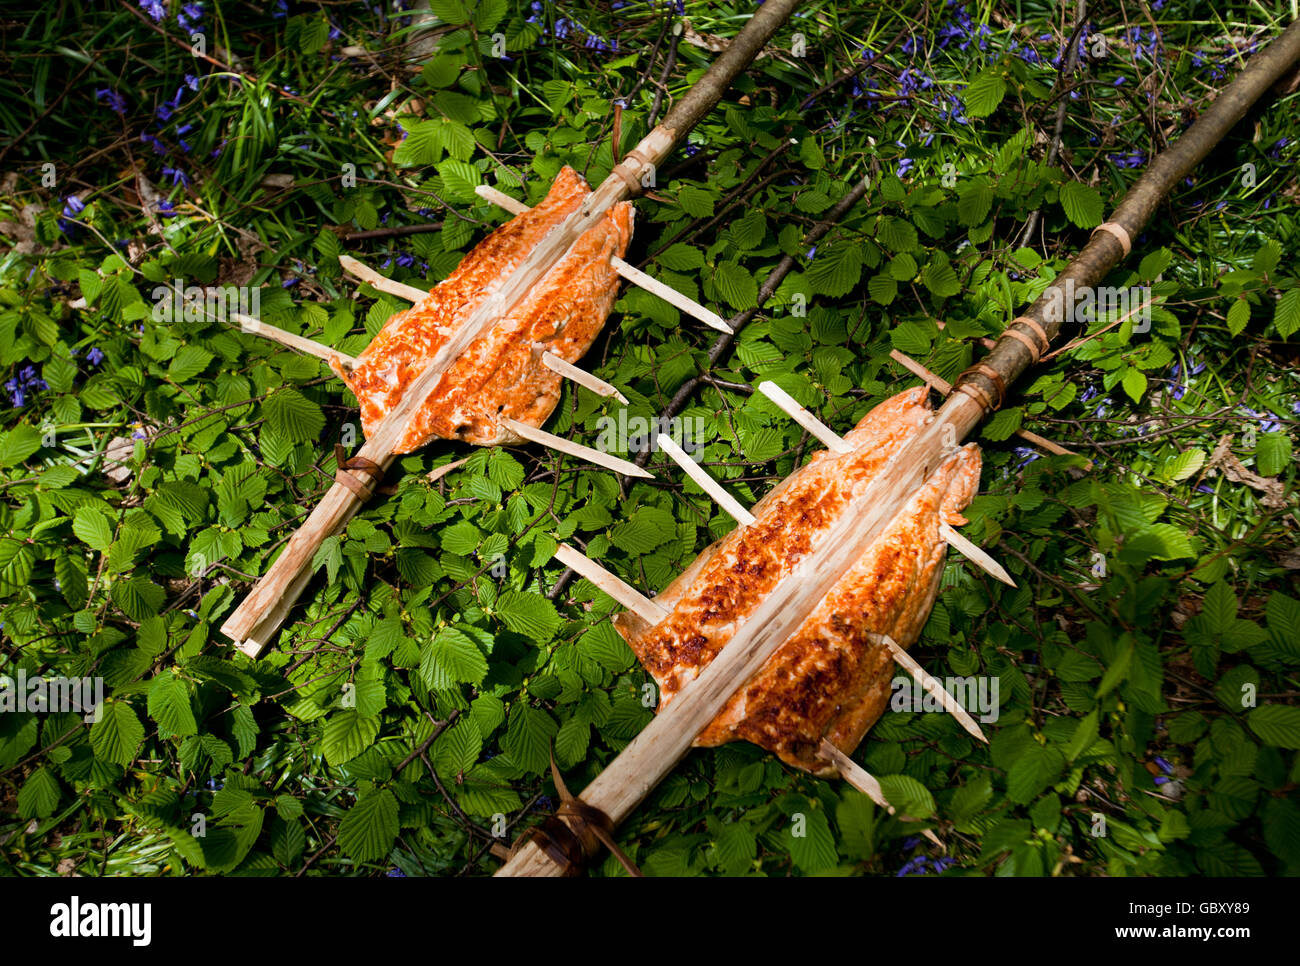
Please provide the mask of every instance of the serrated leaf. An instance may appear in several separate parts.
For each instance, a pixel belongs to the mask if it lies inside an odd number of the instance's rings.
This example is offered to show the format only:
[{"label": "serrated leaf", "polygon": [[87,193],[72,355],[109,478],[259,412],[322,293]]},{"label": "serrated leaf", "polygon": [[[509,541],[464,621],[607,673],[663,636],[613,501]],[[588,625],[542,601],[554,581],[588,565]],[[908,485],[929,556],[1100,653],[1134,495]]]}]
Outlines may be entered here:
[{"label": "serrated leaf", "polygon": [[1252,710],[1247,717],[1247,722],[1254,733],[1267,744],[1276,747],[1288,749],[1300,749],[1300,707],[1275,704],[1266,704]]},{"label": "serrated leaf", "polygon": [[543,710],[534,708],[524,703],[517,703],[511,710],[506,734],[502,740],[502,745],[516,765],[529,774],[543,774],[549,767],[551,742],[559,729],[550,714]]},{"label": "serrated leaf", "polygon": [[743,310],[753,307],[756,303],[758,287],[753,273],[734,261],[725,261],[717,264],[713,276],[713,283],[723,301],[736,310]]},{"label": "serrated leaf", "polygon": [[90,736],[92,748],[99,759],[125,767],[134,760],[136,752],[144,738],[145,730],[133,708],[125,701],[110,701],[100,706],[100,719],[92,725]]},{"label": "serrated leaf", "polygon": [[1006,94],[1007,89],[1006,80],[997,68],[987,68],[975,76],[968,85],[964,94],[964,98],[967,116],[975,118],[987,117],[999,106]]},{"label": "serrated leaf", "polygon": [[1104,207],[1100,194],[1092,187],[1070,180],[1061,186],[1059,197],[1063,208],[1070,221],[1080,228],[1092,228],[1102,223]]},{"label": "serrated leaf", "polygon": [[879,776],[879,781],[886,800],[900,813],[918,819],[925,819],[934,814],[935,806],[933,796],[927,788],[914,778],[901,774]]},{"label": "serrated leaf", "polygon": [[1274,315],[1274,323],[1279,335],[1283,338],[1288,338],[1300,328],[1300,286],[1296,286],[1289,289],[1279,298]]},{"label": "serrated leaf", "polygon": [[546,643],[553,639],[554,633],[561,623],[561,619],[553,603],[542,595],[531,591],[508,591],[500,596],[496,604],[496,612],[511,630],[523,634],[540,643]]},{"label": "serrated leaf", "polygon": [[358,862],[374,862],[384,859],[392,848],[399,830],[399,814],[397,801],[391,790],[381,789],[362,796],[343,817],[339,825],[338,842],[343,851]]},{"label": "serrated leaf", "polygon": [[57,780],[48,768],[42,767],[32,773],[23,784],[17,795],[18,814],[21,819],[46,818],[53,814],[61,796],[61,790]]},{"label": "serrated leaf", "polygon": [[466,633],[454,626],[440,628],[433,640],[422,648],[419,676],[431,690],[439,690],[452,687],[460,683],[479,684],[488,673],[487,661],[478,646]]},{"label": "serrated leaf", "polygon": [[262,406],[268,424],[278,437],[293,443],[317,440],[324,428],[325,419],[320,407],[296,390],[291,388],[280,390],[268,398]]},{"label": "serrated leaf", "polygon": [[343,764],[360,754],[372,744],[380,731],[380,719],[376,717],[365,717],[352,708],[334,712],[326,723],[321,744],[321,749],[328,763],[335,766]]},{"label": "serrated leaf", "polygon": [[157,724],[160,737],[183,737],[196,734],[198,729],[191,705],[187,684],[170,670],[165,670],[154,678],[150,685],[148,696],[148,714]]}]

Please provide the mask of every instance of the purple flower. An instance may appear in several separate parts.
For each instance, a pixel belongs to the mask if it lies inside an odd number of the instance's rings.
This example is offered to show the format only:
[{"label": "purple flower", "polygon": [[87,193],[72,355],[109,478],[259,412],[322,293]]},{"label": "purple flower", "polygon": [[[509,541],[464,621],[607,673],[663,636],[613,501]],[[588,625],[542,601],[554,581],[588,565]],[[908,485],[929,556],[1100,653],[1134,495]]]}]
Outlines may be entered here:
[{"label": "purple flower", "polygon": [[150,146],[157,155],[164,155],[167,153],[167,148],[157,137],[147,132],[142,132],[139,139]]},{"label": "purple flower", "polygon": [[97,347],[92,347],[87,354],[86,358],[89,363],[94,366],[98,366],[102,362],[105,357],[103,352]]},{"label": "purple flower", "polygon": [[814,245],[807,250],[806,257],[810,260],[814,259],[817,251],[817,246]]},{"label": "purple flower", "polygon": [[125,98],[117,92],[109,88],[98,89],[95,94],[96,100],[106,99],[108,108],[120,114],[124,114],[127,106]]},{"label": "purple flower", "polygon": [[166,10],[163,4],[158,0],[139,0],[139,5],[145,13],[151,17],[156,23],[162,22],[166,15]]},{"label": "purple flower", "polygon": [[1164,775],[1155,776],[1153,780],[1155,785],[1160,786],[1171,781],[1168,777]]},{"label": "purple flower", "polygon": [[386,877],[408,877],[405,873],[398,868],[395,867],[386,873]]},{"label": "purple flower", "polygon": [[164,166],[162,170],[165,177],[171,177],[173,185],[180,184],[187,188],[191,185],[190,178],[182,171],[176,168]]},{"label": "purple flower", "polygon": [[166,199],[162,199],[157,202],[157,207],[159,215],[164,218],[175,217],[177,214],[171,201]]},{"label": "purple flower", "polygon": [[83,211],[85,206],[83,202],[75,195],[70,195],[65,198],[65,205],[63,212],[65,217],[72,218]]},{"label": "purple flower", "polygon": [[1156,757],[1154,760],[1157,765],[1165,774],[1169,774],[1172,772],[1172,768],[1169,762],[1162,757]]}]

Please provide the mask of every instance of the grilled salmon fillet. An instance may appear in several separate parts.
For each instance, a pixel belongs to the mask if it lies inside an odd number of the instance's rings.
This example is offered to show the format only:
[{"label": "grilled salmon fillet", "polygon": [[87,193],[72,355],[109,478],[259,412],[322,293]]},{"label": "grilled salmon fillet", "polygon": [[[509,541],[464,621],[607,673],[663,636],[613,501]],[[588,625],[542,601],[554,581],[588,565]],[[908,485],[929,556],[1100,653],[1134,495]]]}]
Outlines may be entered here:
[{"label": "grilled salmon fillet", "polygon": [[[504,416],[535,426],[543,424],[559,400],[561,377],[541,364],[541,354],[548,350],[572,363],[582,357],[596,338],[617,297],[618,276],[609,259],[624,255],[631,238],[634,208],[626,201],[610,208],[511,312],[476,339],[445,373],[432,399],[414,414],[394,452],[409,453],[437,436],[486,446],[522,442],[500,424]],[[590,191],[585,181],[567,165],[561,170],[543,202],[494,230],[463,259],[458,267],[411,309],[392,315],[349,372],[334,360],[330,366],[358,398],[367,435],[400,403],[407,389],[461,324],[492,294],[545,236],[583,203]]]},{"label": "grilled salmon fillet", "polygon": [[[972,443],[955,451],[931,475],[785,643],[697,738],[696,745],[711,746],[744,739],[773,752],[790,765],[822,775],[836,772],[817,752],[823,737],[850,754],[887,706],[895,666],[887,648],[868,635],[888,635],[905,648],[917,640],[938,592],[947,545],[938,532],[941,521],[956,526],[966,522],[961,513],[976,491],[981,467],[979,448]],[[930,415],[924,387],[890,397],[872,410],[844,438],[854,449],[845,455],[822,450],[753,507],[756,523],[737,529],[711,546],[656,601],[671,609],[669,616],[652,627],[629,613],[616,616],[614,624],[660,687],[661,709],[718,654],[766,594],[791,573],[856,494],[861,492]]]}]

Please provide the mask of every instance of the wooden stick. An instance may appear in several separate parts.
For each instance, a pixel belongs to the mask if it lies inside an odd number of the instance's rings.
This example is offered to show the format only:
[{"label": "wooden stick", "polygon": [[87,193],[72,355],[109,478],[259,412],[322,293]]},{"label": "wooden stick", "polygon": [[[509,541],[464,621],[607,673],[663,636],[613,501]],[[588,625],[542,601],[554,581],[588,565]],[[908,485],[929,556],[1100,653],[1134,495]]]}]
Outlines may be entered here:
[{"label": "wooden stick", "polygon": [[658,447],[670,456],[691,478],[741,526],[747,526],[756,522],[756,518],[733,497],[729,494],[702,468],[666,434],[660,433],[657,438]]},{"label": "wooden stick", "polygon": [[[759,604],[718,655],[626,747],[586,788],[580,798],[603,812],[618,825],[688,752],[694,740],[728,703],[739,687],[756,675],[858,558],[889,524],[949,451],[948,435],[963,439],[986,413],[982,405],[965,392],[952,393],[929,425],[901,447],[802,560],[793,575],[782,581]],[[1135,236],[1163,197],[1300,55],[1300,21],[1248,62],[1244,71],[1166,154],[1173,153],[1184,140],[1195,135],[1195,146],[1162,165],[1163,154],[1152,163],[1157,174],[1131,206],[1127,197],[1115,214],[1123,213],[1130,236]],[[1123,256],[1119,244],[1109,236],[1095,237],[1052,284],[1063,285],[1066,278],[1096,285]],[[497,875],[556,876],[562,871],[534,842],[525,844]],[[1024,367],[1015,365],[1017,357],[1027,365],[1030,353],[1016,339],[1004,339],[993,352],[1006,351],[995,362],[1009,361],[1003,373],[1008,386]],[[765,10],[778,0],[768,0],[759,10]],[[1022,354],[1010,356],[1018,345]]]},{"label": "wooden stick", "polygon": [[960,553],[996,579],[1014,588],[1018,586],[1004,568],[985,551],[946,523],[940,523],[939,530],[941,537]]},{"label": "wooden stick", "polygon": [[654,475],[633,463],[542,430],[508,417],[502,417],[501,421],[504,426],[524,439],[539,443],[563,453],[583,459],[624,475],[642,478],[655,479]]},{"label": "wooden stick", "polygon": [[332,358],[337,359],[346,368],[351,369],[357,364],[355,358],[330,347],[263,322],[253,317],[239,313],[231,313],[231,318],[239,323],[241,331],[274,341],[283,345],[328,361]]},{"label": "wooden stick", "polygon": [[733,330],[721,316],[662,282],[640,270],[618,257],[611,257],[611,263],[623,278],[659,297],[712,328],[727,334],[734,334]]},{"label": "wooden stick", "polygon": [[[820,747],[822,754],[833,762],[844,780],[853,787],[866,795],[879,806],[886,809],[890,815],[896,814],[896,810],[886,799],[879,781],[840,749],[827,739],[823,738]],[[922,834],[941,849],[945,846],[931,829],[923,829]],[[910,816],[900,816],[900,821],[918,821]]]},{"label": "wooden stick", "polygon": [[894,660],[905,669],[928,691],[940,700],[945,710],[954,716],[966,731],[979,740],[987,744],[988,740],[975,720],[943,686],[939,680],[930,675],[899,645],[889,635],[871,635],[883,643],[889,649]]},{"label": "wooden stick", "polygon": [[557,549],[553,557],[589,581],[625,608],[632,611],[652,625],[657,624],[669,616],[668,609],[642,594],[596,562],[570,546],[562,543]]},{"label": "wooden stick", "polygon": [[[727,322],[711,310],[697,303],[671,287],[647,274],[619,257],[611,257],[611,264],[621,276],[630,282],[656,295],[714,329],[729,334],[735,334]],[[530,210],[527,205],[492,187],[481,185],[475,189],[478,195],[515,215]]]},{"label": "wooden stick", "polygon": [[792,419],[834,452],[844,454],[852,452],[853,448],[838,435],[771,380],[759,383],[757,389]]},{"label": "wooden stick", "polygon": [[339,255],[340,266],[351,275],[369,284],[378,291],[387,293],[417,304],[426,298],[430,292],[388,278],[349,255]]},{"label": "wooden stick", "polygon": [[487,185],[480,185],[475,188],[475,193],[480,197],[504,209],[513,215],[517,215],[530,211],[530,206],[495,188]]},{"label": "wooden stick", "polygon": [[616,387],[581,369],[549,351],[542,353],[541,361],[545,366],[563,377],[581,385],[602,396],[615,398],[624,405],[628,405],[629,401]]}]

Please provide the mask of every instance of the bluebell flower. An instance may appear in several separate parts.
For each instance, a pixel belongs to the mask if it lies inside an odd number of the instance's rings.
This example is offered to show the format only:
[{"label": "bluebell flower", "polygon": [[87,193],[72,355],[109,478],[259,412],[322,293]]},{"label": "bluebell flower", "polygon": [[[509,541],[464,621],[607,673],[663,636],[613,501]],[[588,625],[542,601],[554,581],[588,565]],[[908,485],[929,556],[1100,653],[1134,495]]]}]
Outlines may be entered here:
[{"label": "bluebell flower", "polygon": [[145,13],[151,17],[156,23],[162,22],[166,15],[166,10],[163,4],[158,0],[139,0],[139,5]]},{"label": "bluebell flower", "polygon": [[174,217],[178,214],[174,209],[174,204],[169,200],[163,199],[158,201],[157,206],[159,215],[164,218]]},{"label": "bluebell flower", "polygon": [[164,155],[167,153],[167,147],[156,137],[148,132],[142,132],[139,139],[150,146],[157,155]]},{"label": "bluebell flower", "polygon": [[171,177],[173,185],[180,184],[187,188],[191,185],[190,178],[180,169],[164,166],[162,170],[165,177]]},{"label": "bluebell flower", "polygon": [[95,96],[96,100],[106,99],[108,107],[115,112],[120,114],[124,114],[127,106],[125,98],[117,92],[109,88],[96,90]]},{"label": "bluebell flower", "polygon": [[814,259],[817,251],[817,246],[814,245],[807,250],[806,257],[810,260]]},{"label": "bluebell flower", "polygon": [[408,877],[405,873],[398,868],[395,867],[386,873],[386,877]]},{"label": "bluebell flower", "polygon": [[1158,767],[1166,774],[1172,773],[1172,768],[1169,762],[1162,757],[1156,757],[1154,760]]},{"label": "bluebell flower", "polygon": [[87,361],[93,366],[97,366],[102,362],[105,357],[103,352],[97,347],[92,347],[87,354]]}]

